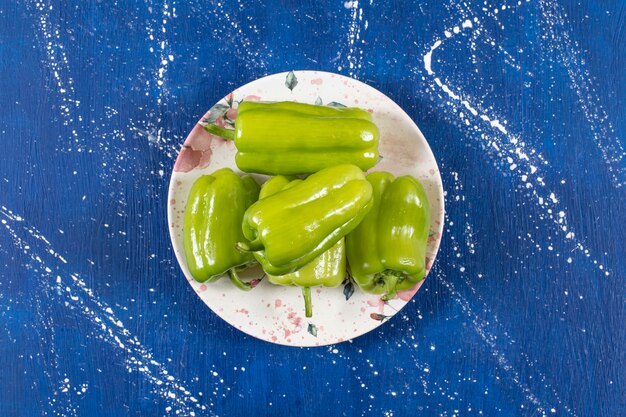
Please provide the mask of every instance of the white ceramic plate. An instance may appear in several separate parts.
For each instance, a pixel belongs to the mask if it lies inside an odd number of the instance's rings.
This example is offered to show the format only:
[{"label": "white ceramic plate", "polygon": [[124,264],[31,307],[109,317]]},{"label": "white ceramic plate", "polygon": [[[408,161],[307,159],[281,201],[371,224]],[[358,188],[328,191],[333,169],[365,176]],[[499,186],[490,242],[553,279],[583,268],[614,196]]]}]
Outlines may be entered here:
[{"label": "white ceramic plate", "polygon": [[[273,286],[264,278],[252,291],[244,292],[234,287],[227,278],[212,283],[204,284],[194,281],[186,266],[182,238],[184,211],[188,192],[192,184],[198,177],[227,166],[238,172],[234,159],[236,151],[234,144],[211,135],[202,128],[201,123],[208,121],[228,127],[236,117],[237,103],[242,100],[289,101],[323,104],[338,103],[348,106],[356,106],[370,111],[381,132],[379,151],[383,159],[371,170],[388,171],[396,175],[412,175],[422,183],[428,195],[432,213],[431,230],[427,253],[427,270],[431,267],[439,247],[443,225],[444,205],[442,182],[436,161],[426,140],[416,125],[402,109],[384,94],[361,82],[337,74],[315,71],[297,71],[271,75],[251,82],[235,90],[211,108],[189,134],[175,163],[169,189],[168,221],[172,243],[179,263],[190,285],[209,308],[228,323],[247,334],[272,343],[294,346],[321,346],[349,340],[375,329],[405,306],[419,288],[399,293],[395,299],[383,303],[378,296],[364,293],[355,287],[352,293],[345,285],[335,288],[312,288],[313,318],[304,317],[304,304],[300,288]],[[262,271],[257,267],[240,274],[244,277],[262,277]],[[266,176],[255,176],[259,183],[265,181]]]}]

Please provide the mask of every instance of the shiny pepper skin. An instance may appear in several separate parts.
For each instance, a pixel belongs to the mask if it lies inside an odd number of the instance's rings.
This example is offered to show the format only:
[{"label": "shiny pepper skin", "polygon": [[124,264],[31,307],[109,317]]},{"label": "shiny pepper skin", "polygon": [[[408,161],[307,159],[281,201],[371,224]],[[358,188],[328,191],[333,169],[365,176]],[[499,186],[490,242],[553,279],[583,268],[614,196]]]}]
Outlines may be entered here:
[{"label": "shiny pepper skin", "polygon": [[246,209],[257,200],[260,187],[252,177],[248,176],[241,177],[229,168],[223,168],[209,175],[203,175],[195,181],[190,190],[185,212],[183,232],[184,249],[188,268],[194,279],[200,282],[209,282],[217,280],[226,273],[234,284],[243,289],[249,289],[249,284],[240,281],[235,271],[242,269],[255,262],[252,254],[239,251],[236,247],[236,243],[245,240],[241,227],[243,216]]},{"label": "shiny pepper skin", "polygon": [[[342,283],[346,276],[346,266],[345,239],[341,238],[335,245],[301,268],[294,272],[279,276],[275,275],[267,274],[269,282],[276,285],[293,286],[302,287],[303,294],[305,301],[305,309],[306,317],[312,317],[312,312],[311,293],[310,288],[315,286],[336,287]],[[290,188],[302,182],[302,180],[289,178],[284,176],[274,176],[262,186],[259,198],[262,199],[286,189]]]},{"label": "shiny pepper skin", "polygon": [[334,107],[291,102],[255,102],[245,101],[239,104],[234,130],[228,130],[212,124],[205,125],[205,129],[211,133],[234,141],[237,151],[235,159],[238,167],[241,171],[275,175],[310,174],[331,166],[343,164],[354,164],[364,171],[374,166],[379,160],[378,146],[380,134],[369,112],[359,108],[345,107]]},{"label": "shiny pepper skin", "polygon": [[363,291],[375,294],[383,294],[383,299],[392,299],[398,291],[411,289],[425,277],[426,250],[430,227],[430,208],[425,191],[419,181],[409,175],[396,178],[388,172],[373,172],[366,177],[373,189],[374,201],[373,207],[357,228],[347,235],[346,240],[347,257],[351,276]]},{"label": "shiny pepper skin", "polygon": [[329,167],[311,175],[304,180],[277,193],[259,200],[246,210],[243,220],[243,233],[248,242],[243,241],[238,245],[242,250],[251,251],[266,272],[272,275],[282,275],[297,271],[333,246],[348,233],[354,229],[368,212],[372,205],[372,187],[358,166],[346,164]]}]

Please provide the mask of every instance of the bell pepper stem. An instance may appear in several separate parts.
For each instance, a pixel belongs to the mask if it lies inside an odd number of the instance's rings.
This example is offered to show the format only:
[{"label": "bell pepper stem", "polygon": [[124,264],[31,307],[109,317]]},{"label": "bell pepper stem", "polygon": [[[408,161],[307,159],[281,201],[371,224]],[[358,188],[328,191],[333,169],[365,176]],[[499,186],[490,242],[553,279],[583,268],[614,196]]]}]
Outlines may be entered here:
[{"label": "bell pepper stem", "polygon": [[381,275],[380,280],[385,292],[385,293],[381,298],[383,301],[387,301],[396,297],[396,286],[398,282],[400,277],[398,272],[389,270],[385,270]]},{"label": "bell pepper stem", "polygon": [[310,287],[302,287],[302,293],[304,298],[305,306],[305,316],[308,318],[312,317],[312,308],[311,291]]},{"label": "bell pepper stem", "polygon": [[242,251],[243,252],[254,252],[259,251],[264,249],[263,243],[258,239],[253,240],[255,241],[243,242],[237,242],[236,246],[238,250]]},{"label": "bell pepper stem", "polygon": [[228,270],[228,275],[230,280],[235,286],[241,290],[248,291],[250,291],[252,288],[251,284],[243,281],[241,280],[236,271],[235,268],[230,268],[232,269]]},{"label": "bell pepper stem", "polygon": [[234,140],[235,135],[235,131],[234,130],[226,129],[222,127],[209,123],[203,126],[206,131],[212,134],[223,138],[227,140]]},{"label": "bell pepper stem", "polygon": [[395,289],[392,289],[381,297],[381,298],[383,301],[387,301],[392,299],[395,298],[397,293]]}]

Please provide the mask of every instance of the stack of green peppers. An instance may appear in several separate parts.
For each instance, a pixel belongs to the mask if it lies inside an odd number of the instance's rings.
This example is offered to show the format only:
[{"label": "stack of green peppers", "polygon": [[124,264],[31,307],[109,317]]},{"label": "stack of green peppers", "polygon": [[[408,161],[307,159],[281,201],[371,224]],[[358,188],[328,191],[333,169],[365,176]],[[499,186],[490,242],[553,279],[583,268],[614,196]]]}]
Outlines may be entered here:
[{"label": "stack of green peppers", "polygon": [[[335,287],[339,286],[344,280],[346,276],[346,263],[345,240],[342,236],[334,245],[306,264],[296,271],[282,275],[273,275],[266,272],[269,282],[276,285],[291,286],[289,285],[301,287],[305,303],[305,314],[307,318],[312,316],[311,288],[316,286]],[[270,178],[261,188],[259,198],[262,199],[302,183],[302,180],[290,178],[280,175]],[[260,262],[264,261],[263,257],[259,254],[255,252],[255,256]]]},{"label": "stack of green peppers", "polygon": [[317,172],[292,186],[259,200],[246,210],[242,223],[243,234],[247,241],[240,242],[238,246],[241,250],[254,252],[256,259],[267,273],[275,275],[282,275],[296,271],[326,251],[357,226],[369,211],[373,203],[371,186],[360,169],[353,165],[336,165]]},{"label": "stack of green peppers", "polygon": [[[188,268],[197,281],[213,281],[226,274],[237,287],[250,290],[251,285],[238,278],[237,271],[256,263],[260,264],[272,284],[302,287],[307,318],[312,316],[311,286],[335,287],[344,282],[348,269],[352,278],[363,291],[382,295],[383,300],[393,298],[397,291],[410,289],[426,276],[425,254],[430,222],[430,209],[424,190],[417,180],[409,176],[394,178],[391,173],[375,172],[365,176],[363,171],[373,167],[378,160],[379,133],[368,112],[355,108],[337,108],[288,102],[268,103],[243,102],[239,106],[234,132],[212,125],[205,126],[209,132],[234,140],[238,150],[236,162],[241,171],[275,175],[260,188],[252,177],[238,175],[227,168],[199,178],[192,187],[186,208],[184,228],[184,245]],[[283,175],[310,174],[303,179]]]}]

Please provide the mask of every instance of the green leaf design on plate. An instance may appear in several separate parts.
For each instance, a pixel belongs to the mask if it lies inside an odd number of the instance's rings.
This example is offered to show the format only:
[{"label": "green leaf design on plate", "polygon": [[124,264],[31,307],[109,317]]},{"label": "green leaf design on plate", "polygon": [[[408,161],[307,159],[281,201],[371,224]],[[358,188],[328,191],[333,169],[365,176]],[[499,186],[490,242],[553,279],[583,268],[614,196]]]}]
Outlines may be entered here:
[{"label": "green leaf design on plate", "polygon": [[322,105],[323,103],[321,97],[318,96],[314,104],[317,105]]},{"label": "green leaf design on plate", "polygon": [[429,235],[427,236],[431,237],[437,234],[436,233],[436,232],[432,230],[429,230]]},{"label": "green leaf design on plate", "polygon": [[333,107],[342,108],[347,106],[343,104],[338,102],[333,101],[333,102],[328,103],[327,105]]},{"label": "green leaf design on plate", "polygon": [[315,324],[309,323],[308,326],[307,331],[312,335],[315,337],[317,337],[317,328]]},{"label": "green leaf design on plate", "polygon": [[209,123],[215,123],[216,119],[219,117],[224,117],[226,113],[230,108],[230,106],[223,104],[218,103],[211,108],[210,111],[209,117],[204,120],[204,122]]},{"label": "green leaf design on plate", "polygon": [[350,299],[354,292],[354,285],[352,281],[348,279],[343,289],[343,293],[345,297],[346,301],[348,301]]},{"label": "green leaf design on plate", "polygon": [[291,90],[292,92],[298,83],[297,77],[296,77],[294,72],[290,71],[287,75],[285,83],[285,86]]}]

